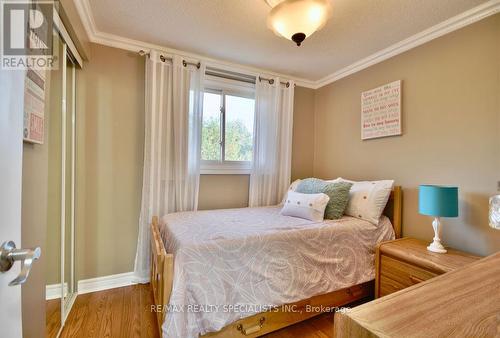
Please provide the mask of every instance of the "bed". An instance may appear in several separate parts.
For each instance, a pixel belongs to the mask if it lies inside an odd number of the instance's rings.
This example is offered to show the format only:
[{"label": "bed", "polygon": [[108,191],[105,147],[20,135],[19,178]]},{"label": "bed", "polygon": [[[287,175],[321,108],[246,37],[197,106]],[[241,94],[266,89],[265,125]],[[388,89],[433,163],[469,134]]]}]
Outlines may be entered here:
[{"label": "bed", "polygon": [[164,337],[256,337],[312,317],[321,313],[371,296],[373,291],[374,267],[374,253],[376,245],[383,241],[400,237],[401,231],[401,187],[394,187],[380,223],[376,226],[368,222],[345,216],[339,220],[314,222],[298,218],[280,215],[278,207],[249,208],[176,213],[167,215],[161,218],[154,217],[151,226],[152,253],[151,258],[151,283],[156,304],[163,305],[157,313],[158,324]]}]

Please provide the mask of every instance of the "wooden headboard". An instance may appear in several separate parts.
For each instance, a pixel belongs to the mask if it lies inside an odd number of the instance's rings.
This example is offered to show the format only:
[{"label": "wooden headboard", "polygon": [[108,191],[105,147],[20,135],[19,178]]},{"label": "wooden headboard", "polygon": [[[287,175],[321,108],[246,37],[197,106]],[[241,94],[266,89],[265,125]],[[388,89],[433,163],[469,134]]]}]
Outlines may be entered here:
[{"label": "wooden headboard", "polygon": [[401,238],[402,232],[402,190],[401,186],[394,186],[392,191],[388,202],[384,210],[383,214],[389,218],[393,226],[395,234],[395,238]]}]

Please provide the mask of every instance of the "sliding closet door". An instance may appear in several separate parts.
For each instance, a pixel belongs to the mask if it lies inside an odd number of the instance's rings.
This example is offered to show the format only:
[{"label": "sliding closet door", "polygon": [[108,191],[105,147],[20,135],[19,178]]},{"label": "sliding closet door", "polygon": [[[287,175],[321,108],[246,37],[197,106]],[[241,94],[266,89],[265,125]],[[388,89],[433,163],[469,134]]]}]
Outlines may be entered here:
[{"label": "sliding closet door", "polygon": [[63,201],[65,213],[63,228],[64,237],[63,248],[63,276],[64,284],[68,286],[64,296],[64,316],[66,317],[68,314],[75,296],[74,265],[74,241],[75,235],[74,231],[75,225],[75,122],[75,100],[76,84],[75,73],[76,75],[75,65],[69,52],[68,48],[65,48],[65,62],[63,62],[65,81],[64,95],[65,99],[64,126],[63,138],[64,144],[64,168],[65,176],[64,180],[65,186],[64,197]]},{"label": "sliding closet door", "polygon": [[[62,148],[63,110],[63,88],[64,78],[63,68],[60,66],[51,70],[49,76],[49,107],[47,116],[48,122],[47,142],[48,146],[48,185],[47,208],[47,239],[45,252],[46,270],[46,337],[56,337],[61,327],[62,299],[64,289],[61,275],[62,253],[62,198],[63,192],[62,188],[63,174],[62,166],[63,156]],[[64,53],[64,42],[56,31],[53,37],[54,50],[58,52],[58,59],[63,61]]]},{"label": "sliding closet door", "polygon": [[50,103],[48,140],[49,144],[49,161],[47,235],[47,290],[46,337],[56,337],[64,323],[70,311],[76,296],[75,270],[74,265],[75,257],[75,199],[76,127],[76,106],[75,102],[76,84],[76,67],[73,56],[68,46],[60,33],[56,32],[53,39],[58,52],[58,67],[50,71]]}]

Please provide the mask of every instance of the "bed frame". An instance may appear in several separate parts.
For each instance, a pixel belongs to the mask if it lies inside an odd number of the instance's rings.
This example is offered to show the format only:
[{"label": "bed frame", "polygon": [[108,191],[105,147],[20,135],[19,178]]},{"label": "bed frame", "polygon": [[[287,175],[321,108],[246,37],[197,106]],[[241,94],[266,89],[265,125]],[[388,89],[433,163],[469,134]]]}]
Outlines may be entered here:
[{"label": "bed frame", "polygon": [[[367,298],[373,297],[374,283],[371,281],[313,297],[283,306],[276,311],[264,312],[236,321],[217,332],[205,334],[201,337],[219,338],[240,337],[257,337],[305,320],[322,313],[321,309],[339,307]],[[167,253],[158,229],[159,219],[155,215],[152,220],[151,229],[151,272],[150,279],[156,305],[163,307],[168,305],[172,288],[173,280],[174,257],[172,253]],[[400,186],[395,186],[392,191],[384,213],[390,220],[394,228],[396,238],[401,238],[402,206],[402,190]],[[164,311],[157,311],[157,319],[160,335],[165,313]],[[299,311],[309,305],[314,308],[318,308],[318,311]]]}]

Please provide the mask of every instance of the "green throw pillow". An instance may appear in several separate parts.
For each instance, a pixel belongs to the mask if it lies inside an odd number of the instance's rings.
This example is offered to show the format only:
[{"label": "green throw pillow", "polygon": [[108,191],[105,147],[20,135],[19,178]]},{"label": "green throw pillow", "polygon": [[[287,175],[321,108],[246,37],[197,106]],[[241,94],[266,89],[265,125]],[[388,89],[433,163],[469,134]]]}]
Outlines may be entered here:
[{"label": "green throw pillow", "polygon": [[325,219],[338,219],[342,217],[347,206],[349,198],[349,192],[353,183],[345,182],[328,182],[315,178],[307,178],[300,182],[295,191],[301,193],[312,194],[319,193],[323,193],[329,196],[330,198],[325,210]]}]

